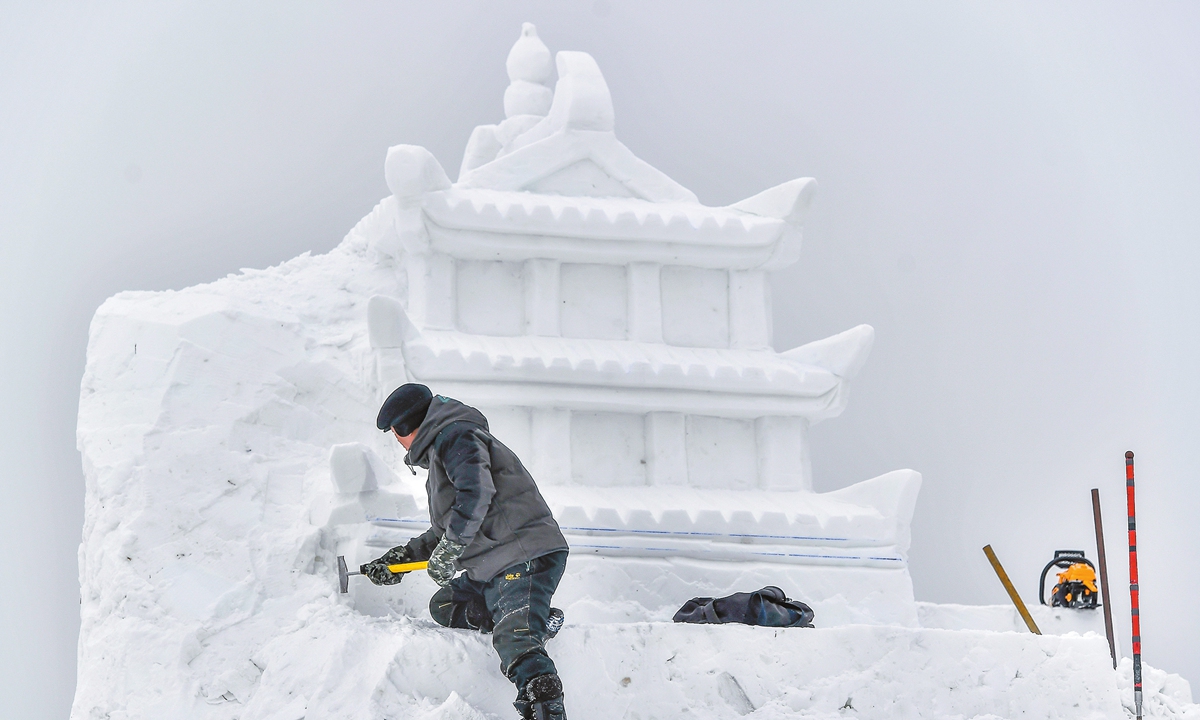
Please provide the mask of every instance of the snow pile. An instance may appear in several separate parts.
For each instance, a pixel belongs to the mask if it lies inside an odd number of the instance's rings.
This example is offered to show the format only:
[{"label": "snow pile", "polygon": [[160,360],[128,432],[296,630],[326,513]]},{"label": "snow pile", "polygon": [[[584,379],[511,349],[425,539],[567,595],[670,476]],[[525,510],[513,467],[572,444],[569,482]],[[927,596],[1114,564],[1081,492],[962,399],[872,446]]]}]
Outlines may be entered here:
[{"label": "snow pile", "polygon": [[[1200,704],[1194,704],[1190,683],[1178,675],[1166,672],[1147,665],[1143,661],[1142,670],[1143,692],[1143,716],[1151,718],[1181,718],[1189,720],[1200,720]],[[1122,658],[1117,669],[1122,705],[1127,716],[1133,716],[1135,711],[1133,684],[1133,666],[1131,658]]]}]

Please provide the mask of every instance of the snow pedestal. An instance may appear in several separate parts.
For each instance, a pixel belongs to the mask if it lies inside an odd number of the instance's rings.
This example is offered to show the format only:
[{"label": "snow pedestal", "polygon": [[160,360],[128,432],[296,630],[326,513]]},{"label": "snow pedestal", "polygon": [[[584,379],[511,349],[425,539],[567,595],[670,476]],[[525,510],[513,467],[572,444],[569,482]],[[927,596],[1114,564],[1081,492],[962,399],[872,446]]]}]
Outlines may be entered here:
[{"label": "snow pedestal", "polygon": [[[635,157],[612,136],[612,102],[595,62],[583,53],[559,53],[556,89],[549,91],[548,54],[530,25],[510,57],[505,121],[474,131],[456,184],[424,149],[400,146],[388,153],[385,171],[391,194],[333,252],[175,292],[121,294],[105,302],[92,321],[77,433],[88,487],[80,562],[82,617],[74,720],[146,718],[474,718],[510,715],[511,686],[499,675],[488,637],[436,627],[425,609],[434,584],[420,572],[387,589],[354,577],[348,596],[337,593],[336,555],[356,566],[425,528],[423,479],[404,472],[398,445],[372,425],[380,401],[395,385],[415,379],[485,410],[496,434],[531,466],[573,549],[557,601],[567,610],[568,625],[551,646],[567,684],[572,718],[767,715],[772,716],[951,717],[964,716],[1110,717],[1120,703],[1105,646],[1096,636],[1034,637],[1026,634],[922,629],[905,562],[919,474],[902,470],[832,493],[811,493],[806,429],[845,407],[848,382],[864,361],[874,335],[867,325],[782,353],[771,350],[767,272],[795,261],[812,181],[795,180],[727,208],[704,208],[691,193]],[[773,583],[816,608],[818,630],[675,626],[662,621],[690,597],[756,589]],[[1163,682],[1163,697],[1183,698],[1179,683]]]},{"label": "snow pedestal", "polygon": [[[590,720],[614,718],[739,717],[829,719],[851,716],[872,720],[904,718],[1060,718],[1064,720],[1107,720],[1122,716],[1120,693],[1103,638],[857,626],[809,630],[779,630],[741,626],[693,626],[656,623],[569,625],[548,645],[566,685],[569,717]],[[467,631],[434,631],[425,623],[403,619],[371,620],[326,609],[305,618],[304,629],[278,639],[261,651],[258,660],[268,667],[259,690],[246,709],[249,716],[270,718],[269,711],[300,699],[293,720],[303,717],[454,718],[511,717],[512,686],[500,673],[488,637]],[[316,681],[310,685],[270,674],[273,663],[345,668],[347,672],[306,673]],[[1164,706],[1172,696],[1156,693]]]}]

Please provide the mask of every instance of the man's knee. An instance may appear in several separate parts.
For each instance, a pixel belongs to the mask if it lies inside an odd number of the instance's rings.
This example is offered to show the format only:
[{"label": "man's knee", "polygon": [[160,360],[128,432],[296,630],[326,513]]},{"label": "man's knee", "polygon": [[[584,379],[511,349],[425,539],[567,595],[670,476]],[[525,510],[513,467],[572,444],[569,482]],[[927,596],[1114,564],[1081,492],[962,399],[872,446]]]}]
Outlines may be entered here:
[{"label": "man's knee", "polygon": [[453,589],[448,586],[439,589],[431,598],[429,604],[429,610],[434,621],[443,626],[448,627],[453,627],[454,606],[453,597]]},{"label": "man's knee", "polygon": [[430,600],[429,608],[432,618],[442,626],[461,629],[472,629],[490,633],[493,627],[492,618],[483,597],[455,591],[454,586],[447,586],[437,591]]}]

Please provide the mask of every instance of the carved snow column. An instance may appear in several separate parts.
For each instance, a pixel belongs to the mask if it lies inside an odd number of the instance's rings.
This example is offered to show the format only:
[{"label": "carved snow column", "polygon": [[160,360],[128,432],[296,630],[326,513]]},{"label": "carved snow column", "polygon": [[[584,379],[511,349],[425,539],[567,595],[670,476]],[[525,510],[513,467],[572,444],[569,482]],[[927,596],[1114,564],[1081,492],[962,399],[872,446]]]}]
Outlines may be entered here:
[{"label": "carved snow column", "polygon": [[[571,479],[570,434],[570,412],[564,409],[535,407],[530,409],[530,431],[532,454],[530,461],[531,469],[538,481],[547,484],[565,484]],[[560,336],[560,265],[559,261],[539,258],[525,261],[524,273],[527,333],[531,335]]]},{"label": "carved snow column", "polygon": [[454,329],[456,324],[455,291],[455,263],[453,258],[432,251],[429,237],[422,214],[421,199],[424,194],[449,188],[451,183],[437,160],[425,148],[400,144],[389,149],[385,165],[385,177],[397,203],[397,229],[404,251],[403,266],[407,274],[408,295],[407,314],[419,328]]},{"label": "carved snow column", "polygon": [[[786,266],[796,261],[801,245],[802,217],[811,203],[815,182],[810,179],[796,179],[767,190],[732,206],[744,211],[784,220],[788,226],[774,255],[762,269],[730,271],[730,346],[736,349],[769,349],[772,341],[771,305],[767,270]],[[758,485],[767,490],[812,490],[812,475],[809,442],[809,419],[801,416],[763,416],[755,420],[755,437],[758,460]],[[817,366],[825,367],[829,363],[815,362]]]},{"label": "carved snow column", "polygon": [[685,417],[682,413],[662,412],[650,412],[645,417],[645,446],[647,481],[649,485],[660,486],[681,486],[687,484],[688,476],[686,452]]},{"label": "carved snow column", "polygon": [[[686,486],[688,477],[686,453],[685,421],[683,413],[663,412],[649,412],[644,417],[646,470],[647,484],[657,486]],[[634,262],[628,266],[628,324],[630,341],[654,343],[663,343],[661,281],[661,265],[657,263]]]},{"label": "carved snow column", "polygon": [[414,321],[424,328],[451,330],[456,328],[456,276],[454,259],[440,253],[428,253],[420,255],[411,255],[405,260],[408,271],[409,305]]},{"label": "carved snow column", "polygon": [[560,336],[560,263],[555,260],[537,258],[528,260],[524,263],[524,286],[526,333],[532,335],[555,337]]},{"label": "carved snow column", "polygon": [[[568,483],[571,477],[570,436],[570,412],[564,409],[535,407],[530,409],[531,469],[538,482],[551,485]],[[556,337],[560,335],[560,261],[535,257],[524,262],[524,283],[526,331],[529,335]]]},{"label": "carved snow column", "polygon": [[539,483],[558,485],[569,483],[572,477],[571,456],[571,437],[570,410],[556,408],[536,407],[531,409],[530,417],[531,443],[532,449],[531,470]]},{"label": "carved snow column", "polygon": [[769,288],[766,273],[761,270],[732,270],[729,279],[729,327],[730,347],[734,349],[767,349],[771,346],[772,335]]},{"label": "carved snow column", "polygon": [[408,375],[402,350],[403,342],[416,334],[410,324],[399,301],[385,296],[373,296],[368,302],[367,314],[370,345],[374,351],[378,401],[382,402],[391,391],[410,380]]},{"label": "carved snow column", "polygon": [[628,265],[628,324],[630,340],[641,342],[656,343],[663,343],[662,322],[662,304],[660,280],[661,274],[661,264],[636,262]]},{"label": "carved snow column", "polygon": [[808,422],[804,417],[784,416],[766,416],[755,419],[755,432],[758,457],[758,472],[759,488],[766,490],[812,490],[812,475],[808,436]]}]

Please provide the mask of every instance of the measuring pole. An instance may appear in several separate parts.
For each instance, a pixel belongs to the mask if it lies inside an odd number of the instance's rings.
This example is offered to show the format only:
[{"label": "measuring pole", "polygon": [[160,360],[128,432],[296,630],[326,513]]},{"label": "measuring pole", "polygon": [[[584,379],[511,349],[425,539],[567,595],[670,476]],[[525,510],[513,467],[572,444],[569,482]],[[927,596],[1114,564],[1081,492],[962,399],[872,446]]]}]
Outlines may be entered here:
[{"label": "measuring pole", "polygon": [[1106,633],[1114,668],[1116,669],[1117,663],[1112,615],[1107,571],[1105,545],[1103,535],[1099,489],[1093,488],[1091,492],[1101,585],[1102,599]]},{"label": "measuring pole", "polygon": [[1135,502],[1134,454],[1131,450],[1125,453],[1126,467],[1128,518],[1129,570],[1131,605],[1134,696],[1137,720],[1142,719],[1142,698],[1141,647],[1139,599],[1139,588],[1136,541]]}]

